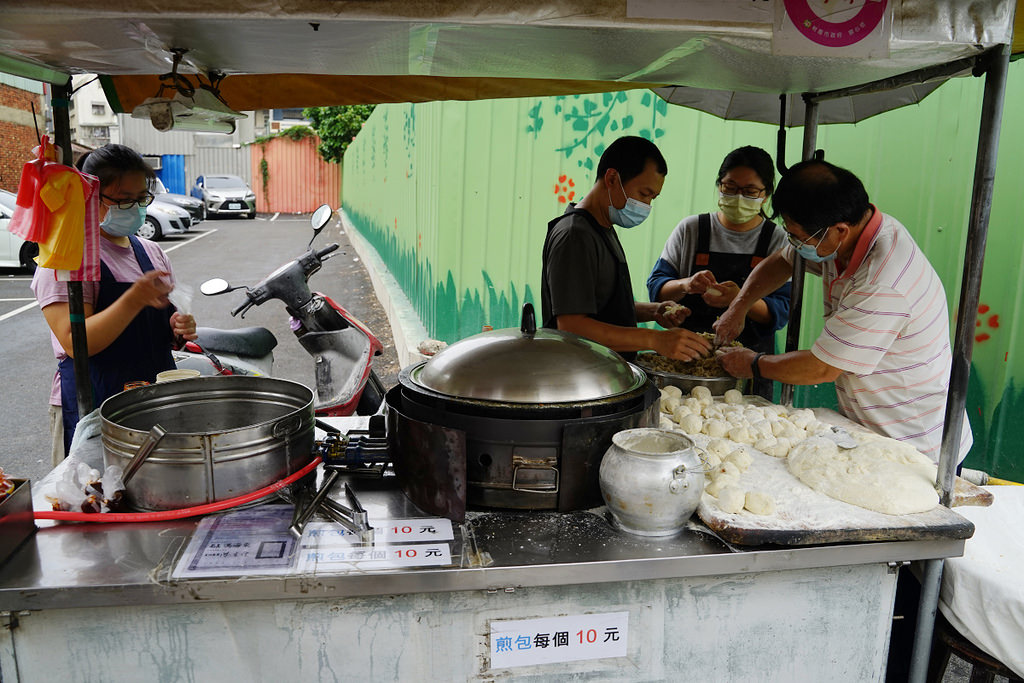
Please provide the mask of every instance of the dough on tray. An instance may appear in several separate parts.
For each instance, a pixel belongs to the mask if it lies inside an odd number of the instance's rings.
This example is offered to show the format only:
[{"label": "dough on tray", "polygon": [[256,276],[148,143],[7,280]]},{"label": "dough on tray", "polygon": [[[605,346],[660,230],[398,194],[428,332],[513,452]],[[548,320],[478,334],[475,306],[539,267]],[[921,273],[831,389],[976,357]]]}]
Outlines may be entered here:
[{"label": "dough on tray", "polygon": [[717,498],[719,507],[726,513],[738,513],[743,509],[746,499],[746,492],[740,487],[736,485],[730,485],[719,490]]},{"label": "dough on tray", "polygon": [[736,389],[730,389],[725,392],[723,398],[725,403],[733,405],[742,405],[744,401],[742,393]]},{"label": "dough on tray", "polygon": [[705,492],[712,496],[717,497],[723,488],[730,486],[738,486],[739,480],[736,476],[722,474],[713,481],[705,485]]},{"label": "dough on tray", "polygon": [[831,440],[821,437],[810,437],[793,446],[788,455],[788,467],[792,474],[816,491],[848,503],[886,514],[910,514],[928,511],[938,505],[939,498],[934,486],[936,468],[927,457],[905,444],[884,437],[858,434],[854,436],[861,445],[852,449],[841,449]]},{"label": "dough on tray", "polygon": [[771,515],[775,513],[776,506],[775,501],[770,495],[761,491],[752,491],[746,492],[744,507],[749,511],[758,515]]}]

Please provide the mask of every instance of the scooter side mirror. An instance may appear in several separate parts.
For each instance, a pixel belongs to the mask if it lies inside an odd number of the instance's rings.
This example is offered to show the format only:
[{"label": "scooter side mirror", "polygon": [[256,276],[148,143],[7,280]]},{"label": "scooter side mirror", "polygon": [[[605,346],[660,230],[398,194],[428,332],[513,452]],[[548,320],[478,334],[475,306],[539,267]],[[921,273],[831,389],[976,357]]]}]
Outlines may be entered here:
[{"label": "scooter side mirror", "polygon": [[323,204],[314,211],[311,217],[311,225],[315,233],[318,233],[325,228],[330,221],[333,215],[333,210],[328,204]]},{"label": "scooter side mirror", "polygon": [[203,282],[200,286],[200,290],[202,294],[209,296],[222,294],[234,290],[227,281],[221,278],[214,278]]}]

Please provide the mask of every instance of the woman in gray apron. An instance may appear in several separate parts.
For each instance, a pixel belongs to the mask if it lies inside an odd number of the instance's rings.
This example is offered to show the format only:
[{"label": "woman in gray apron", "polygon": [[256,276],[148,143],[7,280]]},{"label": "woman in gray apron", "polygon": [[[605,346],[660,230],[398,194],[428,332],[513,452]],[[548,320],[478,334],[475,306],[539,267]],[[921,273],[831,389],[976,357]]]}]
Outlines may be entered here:
[{"label": "woman in gray apron", "polygon": [[[694,331],[711,332],[714,321],[728,306],[754,267],[769,254],[782,248],[786,239],[786,230],[768,220],[764,207],[774,188],[774,166],[770,155],[759,147],[745,146],[732,151],[724,159],[716,179],[719,211],[684,218],[671,234],[647,281],[648,291],[651,301],[677,300],[692,311],[683,326]],[[790,287],[788,283],[760,301],[752,308],[739,341],[749,348],[768,353],[775,353],[775,331],[786,325],[789,315]],[[756,379],[752,392],[771,400],[774,386],[770,380]]]}]

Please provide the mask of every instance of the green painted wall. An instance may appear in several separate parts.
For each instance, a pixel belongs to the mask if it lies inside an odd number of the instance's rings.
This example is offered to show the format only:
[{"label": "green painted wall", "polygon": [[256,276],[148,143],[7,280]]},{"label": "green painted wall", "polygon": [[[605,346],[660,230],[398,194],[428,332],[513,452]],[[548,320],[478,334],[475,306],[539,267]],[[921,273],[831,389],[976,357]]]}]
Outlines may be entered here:
[{"label": "green painted wall", "polygon": [[[683,216],[715,208],[715,173],[725,153],[743,144],[756,144],[775,154],[776,129],[769,125],[731,122],[665,103],[645,90],[619,94],[379,106],[345,156],[343,204],[356,226],[378,250],[434,337],[449,342],[480,331],[484,324],[500,327],[517,326],[522,302],[539,303],[541,252],[547,222],[592,186],[597,159],[608,143],[624,133],[654,139],[666,156],[670,174],[647,222],[638,229],[619,232],[628,256],[636,297],[646,297],[644,282],[669,233]],[[958,79],[942,86],[923,102],[853,125],[822,126],[817,140],[829,160],[854,170],[864,181],[874,203],[907,225],[945,283],[952,316],[958,302],[983,83],[977,79]],[[976,443],[966,463],[1005,478],[1024,480],[1024,360],[1020,351],[1024,305],[1023,245],[1017,216],[1024,166],[1024,131],[1010,123],[1024,120],[1024,61],[1011,65],[991,223],[968,402]],[[821,330],[821,281],[809,277],[801,347],[807,347]],[[800,388],[798,403],[835,406],[833,386]],[[791,163],[799,157],[801,129],[792,129],[786,155]]]}]

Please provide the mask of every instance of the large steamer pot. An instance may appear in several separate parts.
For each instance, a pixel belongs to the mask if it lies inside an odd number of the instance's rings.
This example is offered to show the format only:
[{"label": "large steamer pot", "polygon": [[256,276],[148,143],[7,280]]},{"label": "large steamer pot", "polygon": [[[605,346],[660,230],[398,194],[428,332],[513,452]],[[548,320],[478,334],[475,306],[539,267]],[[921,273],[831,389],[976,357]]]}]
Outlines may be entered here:
[{"label": "large steamer pot", "polygon": [[221,376],[181,380],[132,389],[109,398],[101,406],[104,466],[116,465],[123,468],[146,443],[154,424],[167,432],[126,485],[128,503],[138,510],[161,510],[176,509],[220,501],[255,491],[296,472],[311,461],[314,432],[313,392],[300,383],[263,377]]},{"label": "large steamer pot", "polygon": [[602,505],[598,474],[601,459],[616,432],[633,427],[654,426],[658,421],[658,391],[642,370],[601,345],[570,333],[534,327],[531,307],[526,304],[522,326],[485,332],[456,342],[427,361],[402,370],[398,385],[387,393],[389,452],[404,490],[414,502],[426,511],[456,520],[463,520],[467,505],[479,507],[569,511]]}]

